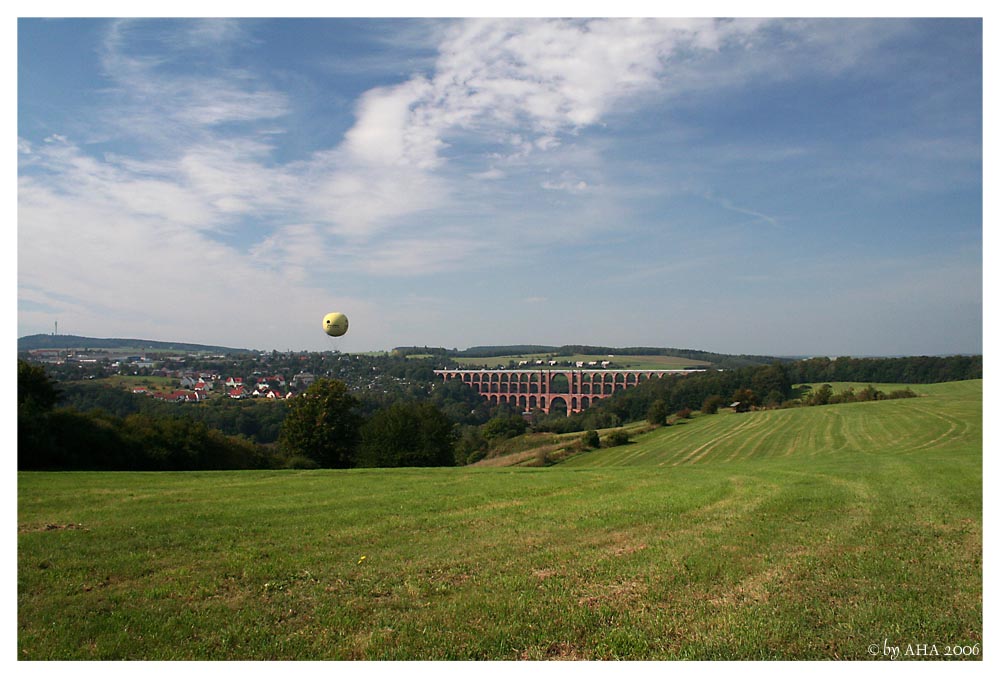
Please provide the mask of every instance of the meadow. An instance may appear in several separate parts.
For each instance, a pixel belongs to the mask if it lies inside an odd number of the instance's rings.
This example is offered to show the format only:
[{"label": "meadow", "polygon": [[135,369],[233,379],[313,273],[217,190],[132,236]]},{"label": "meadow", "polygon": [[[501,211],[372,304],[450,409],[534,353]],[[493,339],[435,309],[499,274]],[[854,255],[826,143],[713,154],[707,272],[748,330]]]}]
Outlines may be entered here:
[{"label": "meadow", "polygon": [[549,468],[487,468],[149,473],[19,473],[18,477],[18,659],[890,659],[884,648],[898,648],[897,659],[982,658],[982,381],[914,387],[920,398],[698,417],[639,436],[630,445],[587,452]]}]

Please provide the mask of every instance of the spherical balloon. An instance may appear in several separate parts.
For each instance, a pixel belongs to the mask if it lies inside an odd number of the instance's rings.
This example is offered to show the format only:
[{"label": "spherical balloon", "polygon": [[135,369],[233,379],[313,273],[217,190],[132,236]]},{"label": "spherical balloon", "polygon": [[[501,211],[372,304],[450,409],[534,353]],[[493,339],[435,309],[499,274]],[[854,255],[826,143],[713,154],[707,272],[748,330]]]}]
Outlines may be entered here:
[{"label": "spherical balloon", "polygon": [[323,328],[326,333],[331,336],[338,337],[344,335],[348,329],[348,319],[343,313],[335,312],[326,314],[323,319]]}]

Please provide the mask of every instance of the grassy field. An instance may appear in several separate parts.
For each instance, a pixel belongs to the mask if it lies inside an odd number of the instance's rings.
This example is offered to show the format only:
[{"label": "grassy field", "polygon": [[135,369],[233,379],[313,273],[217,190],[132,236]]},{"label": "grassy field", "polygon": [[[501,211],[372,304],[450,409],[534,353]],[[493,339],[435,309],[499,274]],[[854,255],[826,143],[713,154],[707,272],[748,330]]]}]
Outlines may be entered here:
[{"label": "grassy field", "polygon": [[[715,415],[701,415],[645,435],[633,444],[579,455],[564,463],[569,466],[673,466],[686,464],[730,462],[738,460],[794,458],[793,463],[801,463],[803,458],[824,457],[835,452],[834,463],[841,463],[847,455],[912,454],[942,446],[952,447],[959,439],[981,451],[982,424],[981,419],[982,381],[909,386],[921,398],[774,410],[738,414],[726,409]],[[887,392],[907,385],[875,384],[877,389]],[[858,384],[835,383],[833,392],[840,392]]]},{"label": "grassy field", "polygon": [[934,647],[940,660],[957,647],[982,652],[982,381],[920,387],[923,398],[703,417],[643,435],[632,445],[590,452],[550,468],[167,473],[21,473],[18,477],[18,657],[30,659],[885,659],[882,648]]},{"label": "grassy field", "polygon": [[152,392],[170,392],[179,389],[178,380],[170,377],[126,375],[118,375],[111,377],[106,377],[89,381],[90,384],[97,384],[130,391],[141,386]]}]

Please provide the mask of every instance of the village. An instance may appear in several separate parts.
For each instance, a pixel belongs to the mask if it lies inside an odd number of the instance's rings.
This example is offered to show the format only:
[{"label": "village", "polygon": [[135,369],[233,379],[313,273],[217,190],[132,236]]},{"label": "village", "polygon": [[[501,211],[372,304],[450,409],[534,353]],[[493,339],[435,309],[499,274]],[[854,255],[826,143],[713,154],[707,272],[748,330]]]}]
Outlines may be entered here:
[{"label": "village", "polygon": [[253,378],[253,384],[245,383],[244,378],[231,376],[224,379],[216,373],[201,372],[176,375],[164,375],[179,379],[179,389],[169,391],[142,386],[132,387],[132,394],[144,395],[167,402],[201,402],[212,397],[226,397],[238,400],[250,398],[265,398],[271,400],[286,400],[305,390],[315,380],[315,376],[309,373],[296,374],[290,385],[281,374]]},{"label": "village", "polygon": [[[410,382],[420,368],[419,362],[385,354],[377,355],[346,354],[337,352],[298,352],[252,351],[225,354],[148,352],[84,349],[35,349],[22,352],[22,358],[43,364],[54,377],[62,381],[107,381],[138,395],[173,403],[201,403],[208,400],[229,399],[241,401],[255,399],[275,401],[290,399],[302,394],[317,378],[335,378],[360,391],[389,393]],[[420,379],[426,382],[435,378],[425,365]]]}]

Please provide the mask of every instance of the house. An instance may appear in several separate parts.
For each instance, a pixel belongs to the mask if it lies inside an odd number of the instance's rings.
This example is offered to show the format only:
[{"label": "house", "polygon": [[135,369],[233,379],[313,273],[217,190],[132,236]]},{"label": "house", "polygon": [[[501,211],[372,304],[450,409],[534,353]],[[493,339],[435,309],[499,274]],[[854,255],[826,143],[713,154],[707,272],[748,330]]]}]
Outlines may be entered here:
[{"label": "house", "polygon": [[229,377],[225,382],[225,386],[230,389],[238,388],[242,388],[243,384],[243,380],[242,377]]},{"label": "house", "polygon": [[298,383],[302,388],[306,388],[314,382],[316,378],[313,374],[304,372],[300,372],[293,377],[293,383]]},{"label": "house", "polygon": [[248,397],[242,385],[236,387],[229,390],[227,394],[230,398],[238,399],[242,399]]}]

